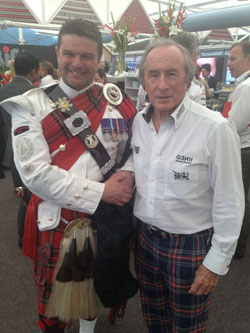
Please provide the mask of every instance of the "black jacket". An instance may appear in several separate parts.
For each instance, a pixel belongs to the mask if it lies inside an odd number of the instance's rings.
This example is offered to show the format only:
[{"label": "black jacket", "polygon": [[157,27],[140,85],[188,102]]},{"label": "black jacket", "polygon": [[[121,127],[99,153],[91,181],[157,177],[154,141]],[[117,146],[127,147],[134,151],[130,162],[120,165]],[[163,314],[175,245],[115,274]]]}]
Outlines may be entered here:
[{"label": "black jacket", "polygon": [[[13,181],[14,187],[22,186],[22,182],[18,173],[15,167],[13,159],[12,141],[11,134],[11,116],[6,112],[4,108],[0,106],[0,118],[2,118],[4,125],[0,129],[0,131],[4,131],[6,136],[6,148],[10,150],[9,155],[10,153],[10,164]],[[20,95],[29,90],[35,88],[28,80],[20,76],[15,76],[11,82],[4,86],[0,88],[0,102],[4,101],[4,100],[15,96]],[[5,148],[0,152],[4,155]],[[3,160],[3,155],[2,158]],[[0,159],[1,161],[1,156]]]}]

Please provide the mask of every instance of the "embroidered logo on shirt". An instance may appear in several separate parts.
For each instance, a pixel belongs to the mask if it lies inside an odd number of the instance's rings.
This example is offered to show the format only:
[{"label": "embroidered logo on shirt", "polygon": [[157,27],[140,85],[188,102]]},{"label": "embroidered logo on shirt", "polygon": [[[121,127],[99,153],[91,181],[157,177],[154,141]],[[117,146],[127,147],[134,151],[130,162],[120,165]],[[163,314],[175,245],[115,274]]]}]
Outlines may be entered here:
[{"label": "embroidered logo on shirt", "polygon": [[179,110],[176,115],[176,119],[180,119],[179,118],[184,111],[185,110],[185,106],[182,104],[181,108]]},{"label": "embroidered logo on shirt", "polygon": [[189,180],[189,172],[177,172],[173,170],[172,170],[174,174],[174,179],[177,180]]},{"label": "embroidered logo on shirt", "polygon": [[29,126],[22,126],[18,128],[14,131],[14,136],[16,136],[25,132],[29,130]]},{"label": "embroidered logo on shirt", "polygon": [[138,154],[139,152],[140,147],[135,147],[135,153]]},{"label": "embroidered logo on shirt", "polygon": [[177,155],[176,158],[176,162],[184,163],[188,164],[192,164],[193,157],[189,156],[181,155]]}]

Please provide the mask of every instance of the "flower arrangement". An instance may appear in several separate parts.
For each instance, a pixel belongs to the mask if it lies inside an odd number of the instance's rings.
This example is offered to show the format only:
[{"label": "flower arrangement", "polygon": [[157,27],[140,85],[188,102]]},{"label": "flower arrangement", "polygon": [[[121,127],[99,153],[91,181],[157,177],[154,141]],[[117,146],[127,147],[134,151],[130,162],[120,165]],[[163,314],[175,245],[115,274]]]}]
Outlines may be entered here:
[{"label": "flower arrangement", "polygon": [[185,7],[183,10],[183,3],[181,3],[178,10],[177,15],[175,15],[176,11],[177,11],[176,4],[176,0],[173,0],[168,2],[167,6],[167,10],[163,12],[161,10],[160,2],[158,3],[159,7],[159,18],[155,20],[156,19],[153,19],[155,23],[154,24],[156,29],[156,33],[153,37],[153,39],[156,39],[160,37],[163,38],[169,38],[174,35],[183,30],[181,28],[183,24],[186,17],[185,14]]},{"label": "flower arrangement", "polygon": [[[1,63],[0,74],[0,83],[3,85],[5,85],[9,83],[11,79],[11,78],[15,76],[14,66],[14,62],[13,60],[9,60],[9,69],[5,66],[4,62]],[[4,46],[3,48],[3,52],[7,54],[9,57],[9,54],[10,50],[8,46]]]},{"label": "flower arrangement", "polygon": [[135,19],[136,18],[130,18],[127,25],[125,23],[124,19],[121,19],[117,24],[115,21],[112,13],[111,13],[113,28],[106,24],[105,27],[107,27],[112,33],[112,39],[114,47],[117,49],[119,55],[118,64],[118,74],[121,74],[126,69],[125,60],[125,54],[127,49],[127,45],[132,42],[134,41],[134,37],[137,33],[133,33],[133,27]]}]

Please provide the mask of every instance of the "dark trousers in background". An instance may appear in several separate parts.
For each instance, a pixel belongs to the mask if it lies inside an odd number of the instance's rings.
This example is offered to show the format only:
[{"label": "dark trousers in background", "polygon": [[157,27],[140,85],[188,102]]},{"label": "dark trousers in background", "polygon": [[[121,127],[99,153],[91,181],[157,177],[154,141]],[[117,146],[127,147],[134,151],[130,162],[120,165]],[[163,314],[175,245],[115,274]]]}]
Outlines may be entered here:
[{"label": "dark trousers in background", "polygon": [[249,193],[250,177],[250,147],[246,148],[241,149],[242,172],[243,181],[245,198],[245,210],[242,227],[235,254],[236,257],[240,258],[244,257],[246,249],[248,238],[248,237],[250,230],[250,224],[249,205],[249,201],[248,197]]}]

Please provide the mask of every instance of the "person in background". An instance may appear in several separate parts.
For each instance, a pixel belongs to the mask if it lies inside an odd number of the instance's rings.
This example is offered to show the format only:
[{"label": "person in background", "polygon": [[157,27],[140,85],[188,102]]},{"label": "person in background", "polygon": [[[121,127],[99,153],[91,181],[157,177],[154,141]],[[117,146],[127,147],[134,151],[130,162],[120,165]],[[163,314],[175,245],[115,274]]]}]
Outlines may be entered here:
[{"label": "person in background", "polygon": [[[198,57],[199,55],[199,48],[200,42],[198,38],[195,34],[190,33],[190,32],[183,31],[171,37],[173,40],[187,49],[195,66],[196,66]],[[188,90],[189,95],[191,99],[192,100],[200,104],[205,106],[206,104],[206,94],[204,85],[198,80],[194,77]]]},{"label": "person in background", "polygon": [[228,103],[231,107],[228,113],[228,119],[235,127],[240,138],[241,152],[242,172],[245,196],[245,211],[241,233],[238,242],[235,255],[235,258],[243,258],[245,255],[248,237],[250,230],[249,201],[248,197],[249,193],[250,175],[250,106],[249,108],[250,94],[250,42],[240,42],[233,45],[230,50],[228,61],[228,66],[232,76],[236,79],[235,82],[236,87],[228,99]]},{"label": "person in background", "polygon": [[209,64],[203,64],[201,67],[202,76],[206,81],[208,83],[209,89],[213,89],[215,92],[217,89],[217,79],[214,77],[210,75],[211,71],[211,65]]},{"label": "person in background", "polygon": [[58,74],[56,69],[51,62],[47,61],[42,61],[40,65],[41,69],[41,77],[40,86],[42,87],[48,84],[52,83],[56,80],[58,80]]},{"label": "person in background", "polygon": [[196,66],[195,79],[199,81],[204,85],[206,94],[206,101],[207,103],[210,98],[211,98],[212,94],[210,90],[209,89],[208,83],[205,80],[201,79],[200,75],[201,71],[201,67],[198,63]]},{"label": "person in background", "polygon": [[[15,76],[8,84],[0,88],[0,103],[6,99],[23,94],[25,92],[35,88],[33,84],[39,80],[39,59],[33,54],[29,52],[19,52],[14,59],[14,66]],[[0,105],[0,111],[3,121],[6,134],[6,141],[5,158],[3,162],[6,166],[9,164],[11,170],[12,178],[16,196],[20,198],[18,214],[18,233],[19,235],[18,244],[20,248],[22,247],[24,228],[24,224],[26,209],[30,194],[24,185],[21,179],[14,163],[13,154],[11,130],[12,123],[10,114],[2,107]]]},{"label": "person in background", "polygon": [[98,69],[95,76],[94,81],[102,84],[103,86],[106,82],[106,74],[104,69],[102,68],[98,68]]},{"label": "person in background", "polygon": [[[23,249],[23,253],[32,259],[34,264],[34,278],[37,290],[39,320],[38,325],[45,332],[63,333],[67,322],[58,315],[52,317],[47,315],[48,305],[54,284],[61,282],[55,278],[55,270],[59,255],[60,244],[67,225],[73,233],[74,241],[82,229],[75,226],[83,220],[87,223],[96,211],[101,201],[108,204],[121,207],[130,201],[133,191],[133,163],[129,158],[119,170],[107,179],[103,178],[112,172],[115,162],[124,158],[128,144],[128,132],[135,113],[134,105],[127,95],[122,95],[120,91],[114,86],[111,92],[104,93],[103,88],[93,82],[102,54],[102,37],[97,25],[91,21],[77,19],[66,21],[60,30],[56,50],[58,65],[61,76],[59,85],[36,89],[16,98],[7,99],[3,105],[12,116],[12,133],[15,162],[24,182],[33,194],[29,204],[26,216]],[[90,283],[92,287],[85,293],[75,292],[74,299],[59,305],[63,307],[75,307],[78,296],[79,312],[93,305],[92,314],[80,318],[80,333],[93,333],[100,303],[93,288],[93,278],[81,278],[80,283]],[[65,282],[65,276],[63,282],[68,283],[73,287],[80,284],[71,276],[70,282]],[[76,265],[82,276],[84,272],[78,265],[84,265],[84,261],[77,260]],[[68,317],[68,310],[63,308],[64,314]],[[95,251],[88,246],[87,252]],[[93,270],[88,265],[84,270]],[[107,153],[98,151],[103,148]],[[77,254],[84,253],[83,248]],[[95,148],[95,156],[91,153]],[[108,160],[102,160],[108,155]]]},{"label": "person in background", "polygon": [[134,214],[138,220],[135,251],[135,266],[140,288],[143,315],[150,333],[169,332],[206,332],[210,297],[218,282],[219,276],[227,273],[234,253],[241,226],[244,209],[244,194],[241,173],[239,138],[233,125],[218,113],[213,112],[191,100],[188,91],[195,72],[194,62],[185,48],[171,40],[163,39],[149,45],[141,59],[139,74],[139,80],[146,90],[150,104],[137,114],[133,122],[132,143],[136,188]]}]

